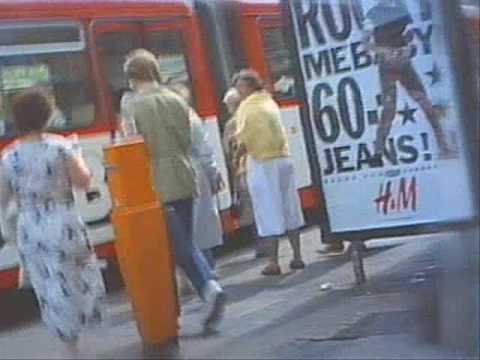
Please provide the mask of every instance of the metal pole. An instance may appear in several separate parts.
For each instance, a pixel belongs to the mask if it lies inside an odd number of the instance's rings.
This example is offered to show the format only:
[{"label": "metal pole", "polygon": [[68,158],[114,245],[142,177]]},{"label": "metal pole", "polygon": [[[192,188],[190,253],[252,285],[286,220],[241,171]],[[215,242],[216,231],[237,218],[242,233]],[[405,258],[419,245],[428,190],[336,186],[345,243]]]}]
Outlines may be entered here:
[{"label": "metal pole", "polygon": [[351,255],[356,284],[361,285],[366,282],[366,277],[364,267],[363,259],[363,255],[364,247],[362,241],[352,241],[351,246],[352,250]]}]

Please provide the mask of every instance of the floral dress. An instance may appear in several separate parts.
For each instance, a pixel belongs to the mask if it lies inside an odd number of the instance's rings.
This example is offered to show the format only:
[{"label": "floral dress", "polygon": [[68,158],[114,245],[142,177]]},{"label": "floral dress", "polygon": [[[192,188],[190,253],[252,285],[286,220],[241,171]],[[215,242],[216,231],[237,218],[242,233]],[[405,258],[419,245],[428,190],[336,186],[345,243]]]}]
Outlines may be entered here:
[{"label": "floral dress", "polygon": [[40,307],[43,320],[51,331],[66,342],[76,341],[83,326],[101,319],[99,305],[105,291],[98,260],[89,248],[86,229],[74,205],[72,186],[68,173],[67,160],[75,154],[74,146],[62,137],[44,136],[41,142],[29,143],[15,143],[4,152],[1,161],[1,200],[2,210],[13,199],[18,206],[17,235],[17,245],[21,262],[28,273]]}]

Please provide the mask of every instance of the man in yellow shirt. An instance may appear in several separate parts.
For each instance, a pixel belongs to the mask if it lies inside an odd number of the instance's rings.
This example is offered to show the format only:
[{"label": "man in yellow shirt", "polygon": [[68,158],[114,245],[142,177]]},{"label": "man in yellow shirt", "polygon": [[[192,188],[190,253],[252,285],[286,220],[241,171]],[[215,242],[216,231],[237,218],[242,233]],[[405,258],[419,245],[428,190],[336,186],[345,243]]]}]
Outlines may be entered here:
[{"label": "man in yellow shirt", "polygon": [[294,258],[290,265],[291,269],[303,269],[305,265],[301,257],[300,244],[300,228],[305,224],[295,181],[293,163],[289,156],[287,135],[281,121],[281,115],[279,107],[268,92],[264,90],[263,82],[254,70],[242,70],[233,78],[233,84],[241,95],[242,101],[236,113],[237,126],[235,135],[238,140],[245,145],[248,154],[247,167],[247,180],[254,210],[254,215],[259,236],[267,241],[272,241],[272,247],[267,267],[261,273],[265,275],[280,275],[281,271],[278,260],[278,239],[287,233],[294,253]]}]

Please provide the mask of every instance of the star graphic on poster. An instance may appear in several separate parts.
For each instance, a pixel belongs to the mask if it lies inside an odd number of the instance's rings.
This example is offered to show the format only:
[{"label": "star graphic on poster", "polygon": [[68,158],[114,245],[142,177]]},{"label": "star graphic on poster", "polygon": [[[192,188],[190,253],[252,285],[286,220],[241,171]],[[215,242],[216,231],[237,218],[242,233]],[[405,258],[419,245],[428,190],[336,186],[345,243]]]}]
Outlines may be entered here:
[{"label": "star graphic on poster", "polygon": [[425,73],[425,74],[431,78],[431,86],[432,86],[442,81],[442,74],[440,69],[436,63],[434,63],[433,66],[432,70],[429,71]]},{"label": "star graphic on poster", "polygon": [[408,121],[409,122],[416,123],[414,114],[418,110],[414,108],[411,108],[407,102],[406,102],[403,110],[398,111],[398,115],[399,113],[402,117],[403,115],[402,125],[406,125]]}]

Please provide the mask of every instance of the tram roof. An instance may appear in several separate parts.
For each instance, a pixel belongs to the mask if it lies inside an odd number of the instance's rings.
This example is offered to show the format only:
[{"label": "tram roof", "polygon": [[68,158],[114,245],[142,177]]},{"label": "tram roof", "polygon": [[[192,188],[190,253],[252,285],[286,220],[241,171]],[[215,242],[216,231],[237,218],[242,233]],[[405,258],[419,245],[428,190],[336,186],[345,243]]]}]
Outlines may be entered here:
[{"label": "tram roof", "polygon": [[86,0],[0,0],[0,19],[37,18],[35,17],[62,18],[96,18],[109,17],[149,15],[176,16],[188,16],[192,14],[193,6],[191,0]]}]

